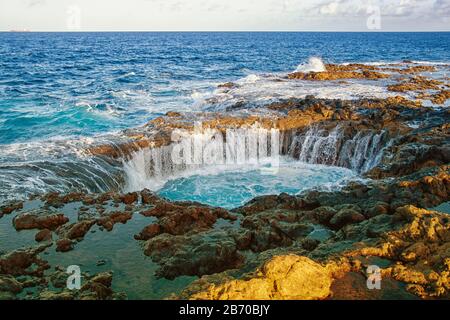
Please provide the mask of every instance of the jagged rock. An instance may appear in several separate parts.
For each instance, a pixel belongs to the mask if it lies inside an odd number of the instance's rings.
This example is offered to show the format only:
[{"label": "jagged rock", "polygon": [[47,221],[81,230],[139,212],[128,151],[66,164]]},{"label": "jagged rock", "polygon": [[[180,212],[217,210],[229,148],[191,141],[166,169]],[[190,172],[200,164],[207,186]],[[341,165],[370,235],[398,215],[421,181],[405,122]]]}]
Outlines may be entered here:
[{"label": "jagged rock", "polygon": [[52,231],[48,229],[42,229],[44,230],[40,230],[35,236],[35,240],[38,242],[48,241],[52,240]]},{"label": "jagged rock", "polygon": [[193,230],[197,232],[211,228],[216,222],[218,218],[234,221],[236,217],[232,215],[226,210],[219,208],[214,208],[196,203],[184,202],[186,203],[171,203],[164,201],[160,201],[151,209],[140,213],[148,217],[153,216],[158,218],[157,226],[150,226],[145,228],[137,238],[148,239],[150,235],[149,232],[154,233],[153,236],[163,233],[168,233],[174,235],[181,235]]},{"label": "jagged rock", "polygon": [[442,83],[441,81],[429,79],[421,76],[415,76],[410,78],[406,81],[396,84],[388,86],[388,91],[401,92],[413,91],[428,90],[439,90]]},{"label": "jagged rock", "polygon": [[329,222],[332,227],[338,230],[339,229],[348,224],[358,223],[364,221],[365,217],[359,212],[355,210],[351,209],[341,209]]},{"label": "jagged rock", "polygon": [[330,80],[347,79],[382,79],[390,77],[390,75],[384,73],[373,71],[377,69],[362,65],[357,64],[353,64],[348,66],[338,65],[334,65],[328,64],[326,67],[326,71],[320,72],[307,72],[309,73],[298,72],[292,73],[288,75],[289,79],[305,80],[320,81]]},{"label": "jagged rock", "polygon": [[328,270],[319,264],[305,257],[301,257],[293,255],[275,257],[264,265],[260,271],[256,272],[256,277],[248,280],[232,280],[219,285],[212,285],[208,287],[202,292],[197,293],[190,296],[191,299],[208,299],[217,300],[221,299],[232,300],[249,300],[290,299],[301,300],[324,299],[328,297],[331,293],[330,286],[331,288],[332,278]]},{"label": "jagged rock", "polygon": [[10,214],[15,211],[23,208],[23,203],[21,202],[10,202],[0,207],[0,218],[4,215]]},{"label": "jagged rock", "polygon": [[12,276],[0,275],[0,292],[8,292],[13,294],[17,294],[23,290],[23,288],[22,284],[13,277]]},{"label": "jagged rock", "polygon": [[33,211],[25,213],[16,216],[13,221],[13,224],[16,230],[37,229],[47,229],[54,230],[58,227],[66,223],[70,220],[62,214],[50,214],[46,212],[38,211]]},{"label": "jagged rock", "polygon": [[[0,274],[11,275],[42,275],[44,271],[50,267],[47,262],[40,259],[38,255],[51,245],[42,245],[34,248],[24,249],[19,249],[5,254],[0,256]],[[33,266],[37,266],[34,270],[30,268]]]},{"label": "jagged rock", "polygon": [[127,205],[130,205],[134,203],[138,200],[138,193],[136,192],[132,192],[134,193],[129,193],[122,196],[121,199],[122,202]]},{"label": "jagged rock", "polygon": [[148,240],[156,236],[161,233],[161,228],[159,224],[151,224],[143,229],[138,235],[135,235],[135,239],[138,240]]},{"label": "jagged rock", "polygon": [[140,196],[141,194],[142,203],[145,204],[153,204],[160,200],[160,198],[153,192],[147,189],[145,189],[141,191]]},{"label": "jagged rock", "polygon": [[59,293],[51,291],[42,291],[39,295],[39,300],[57,300],[61,301],[68,300],[74,300],[74,293],[73,293],[69,291],[64,291]]},{"label": "jagged rock", "polygon": [[93,220],[85,220],[75,223],[69,227],[66,233],[65,232],[65,237],[66,237],[71,240],[82,238],[84,237],[91,228],[96,222],[96,220],[91,219]]},{"label": "jagged rock", "polygon": [[13,300],[17,299],[16,298],[15,294],[14,294],[10,292],[6,292],[0,291],[0,301]]},{"label": "jagged rock", "polygon": [[223,232],[213,232],[204,237],[200,234],[188,236],[173,236],[166,234],[162,234],[146,242],[145,249],[145,254],[149,256],[162,267],[156,271],[156,276],[172,279],[182,275],[199,276],[210,274],[238,267],[243,262],[243,256],[238,253],[236,245],[233,239]]},{"label": "jagged rock", "polygon": [[348,254],[352,255],[375,256],[397,261],[395,265],[382,270],[382,275],[408,284],[407,289],[411,292],[423,298],[437,297],[442,298],[448,298],[450,293],[450,225],[448,215],[410,206],[406,206],[397,209],[393,219],[404,225],[397,230],[385,232],[384,241],[374,247],[364,247]]},{"label": "jagged rock", "polygon": [[97,220],[97,224],[100,226],[104,227],[107,231],[111,231],[116,223],[120,223],[124,224],[129,220],[131,219],[133,214],[130,212],[114,212],[110,214],[102,217]]},{"label": "jagged rock", "polygon": [[72,241],[69,239],[59,239],[56,243],[56,251],[63,252],[67,252],[73,250],[73,241]]},{"label": "jagged rock", "polygon": [[101,273],[90,277],[87,275],[83,275],[83,281],[84,283],[79,290],[70,290],[65,288],[68,275],[64,271],[58,270],[50,276],[50,280],[55,288],[59,289],[59,291],[55,291],[47,289],[40,292],[38,298],[41,300],[110,300],[118,298],[121,299],[126,299],[125,295],[120,293],[116,293],[111,289],[112,279],[112,272]]}]

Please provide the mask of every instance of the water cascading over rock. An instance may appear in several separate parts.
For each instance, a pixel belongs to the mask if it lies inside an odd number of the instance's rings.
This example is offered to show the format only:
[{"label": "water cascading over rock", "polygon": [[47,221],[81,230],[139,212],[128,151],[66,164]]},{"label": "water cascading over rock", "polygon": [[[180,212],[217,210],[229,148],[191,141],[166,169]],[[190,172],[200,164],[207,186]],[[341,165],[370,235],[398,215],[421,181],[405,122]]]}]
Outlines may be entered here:
[{"label": "water cascading over rock", "polygon": [[301,133],[293,133],[290,139],[287,154],[294,158],[306,163],[330,165],[344,167],[351,169],[360,173],[364,173],[377,165],[382,157],[383,150],[389,142],[387,131],[378,131],[367,129],[356,131],[350,130],[345,126],[339,125],[330,130],[319,126],[313,126],[305,132]]},{"label": "water cascading over rock", "polygon": [[226,168],[240,167],[246,165],[258,165],[262,162],[277,166],[281,154],[280,143],[283,138],[279,130],[262,128],[256,125],[251,127],[228,130],[224,133],[214,129],[199,130],[193,133],[175,132],[172,137],[174,142],[170,145],[157,148],[148,148],[140,150],[132,154],[131,158],[123,163],[126,179],[125,191],[140,190],[144,188],[158,189],[169,179],[203,168],[214,167],[218,170]]},{"label": "water cascading over rock", "polygon": [[194,171],[214,167],[217,171],[247,165],[257,165],[268,162],[273,166],[277,166],[280,156],[284,155],[309,164],[319,164],[349,168],[359,173],[364,173],[378,164],[389,139],[387,132],[367,129],[360,130],[350,129],[344,125],[339,125],[331,129],[319,126],[313,126],[302,132],[281,132],[275,129],[266,129],[257,126],[228,130],[224,132],[212,129],[198,130],[194,133],[178,132],[173,135],[173,144],[157,148],[146,148],[133,153],[130,158],[123,162],[126,179],[125,191],[134,191],[146,188],[159,189],[169,180],[186,175]]}]

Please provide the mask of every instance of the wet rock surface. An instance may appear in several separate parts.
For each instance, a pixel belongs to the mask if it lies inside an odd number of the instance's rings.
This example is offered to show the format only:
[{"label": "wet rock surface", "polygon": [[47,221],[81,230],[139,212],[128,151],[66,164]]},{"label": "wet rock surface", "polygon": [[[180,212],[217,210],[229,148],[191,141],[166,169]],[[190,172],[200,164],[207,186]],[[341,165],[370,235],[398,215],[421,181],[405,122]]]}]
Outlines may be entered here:
[{"label": "wet rock surface", "polygon": [[[348,101],[310,97],[302,99],[291,99],[275,102],[266,106],[271,116],[203,113],[194,117],[203,121],[203,128],[213,128],[223,132],[228,128],[239,128],[258,124],[265,129],[276,128],[283,132],[282,154],[320,164],[344,166],[358,171],[365,180],[355,181],[335,190],[309,190],[297,195],[280,194],[255,198],[242,207],[230,211],[193,202],[173,202],[162,198],[150,190],[123,194],[116,192],[97,194],[70,193],[64,194],[52,193],[34,197],[35,207],[26,201],[5,203],[0,208],[0,224],[7,220],[17,238],[32,232],[33,245],[5,252],[0,246],[0,298],[13,299],[125,299],[124,295],[116,292],[113,285],[119,276],[106,271],[85,276],[81,290],[70,291],[65,287],[66,271],[49,264],[46,257],[57,252],[63,255],[76,254],[80,246],[89,241],[91,233],[104,233],[124,241],[124,248],[133,243],[156,266],[147,276],[174,281],[187,276],[194,277],[184,291],[175,293],[171,298],[216,299],[279,299],[400,298],[449,299],[450,243],[448,214],[427,209],[450,201],[450,172],[449,115],[447,110],[424,107],[419,102],[399,96],[382,99],[364,99]],[[98,156],[121,159],[142,148],[154,148],[170,145],[170,133],[177,128],[193,130],[192,115],[173,113],[151,121],[143,128],[126,131],[130,141],[115,145],[95,146],[88,151]],[[307,80],[325,80],[358,77],[369,79],[387,78],[379,68],[359,65],[337,66],[327,65],[327,74],[294,75]],[[440,83],[428,82],[418,74],[432,69],[411,68],[402,72],[408,77],[394,91],[420,90],[442,88]],[[385,286],[377,295],[364,288],[368,265],[379,265]],[[324,140],[332,152],[317,153],[317,157],[301,158],[305,153],[305,140],[312,129],[318,138],[307,153],[322,149]],[[133,232],[125,227],[140,218],[148,219]],[[110,261],[96,258],[97,267],[109,267]],[[97,242],[94,247],[100,252],[107,243]],[[330,137],[340,137],[331,142]]]}]

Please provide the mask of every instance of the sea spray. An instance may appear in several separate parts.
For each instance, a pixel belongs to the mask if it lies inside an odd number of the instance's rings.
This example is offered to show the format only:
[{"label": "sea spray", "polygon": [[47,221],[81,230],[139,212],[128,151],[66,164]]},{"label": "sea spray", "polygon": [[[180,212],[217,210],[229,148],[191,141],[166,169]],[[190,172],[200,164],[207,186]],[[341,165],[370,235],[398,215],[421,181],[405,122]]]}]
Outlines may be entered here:
[{"label": "sea spray", "polygon": [[270,163],[271,170],[276,170],[281,152],[280,147],[280,132],[276,129],[265,129],[256,124],[246,128],[230,129],[223,133],[215,129],[202,129],[198,126],[191,132],[180,130],[175,130],[172,135],[172,144],[157,148],[146,148],[133,153],[130,159],[124,160],[123,165],[126,179],[125,191],[133,191],[145,188],[158,189],[166,182],[179,176],[185,175],[198,169],[217,168],[237,168],[247,165],[257,165],[263,162]]},{"label": "sea spray", "polygon": [[306,73],[313,72],[322,72],[326,71],[326,69],[325,65],[322,60],[318,57],[309,57],[308,62],[300,64],[295,71],[298,72],[302,72]]}]

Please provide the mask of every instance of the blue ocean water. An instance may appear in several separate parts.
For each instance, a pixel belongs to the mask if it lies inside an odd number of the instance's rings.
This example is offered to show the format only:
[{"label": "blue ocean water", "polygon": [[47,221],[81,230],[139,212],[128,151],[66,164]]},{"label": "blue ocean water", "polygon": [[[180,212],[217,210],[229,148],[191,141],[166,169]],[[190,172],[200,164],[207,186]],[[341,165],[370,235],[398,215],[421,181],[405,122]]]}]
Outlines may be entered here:
[{"label": "blue ocean water", "polygon": [[[396,93],[388,92],[385,86],[396,79],[375,81],[323,82],[287,80],[286,75],[300,67],[313,65],[312,61],[330,63],[346,63],[359,62],[379,65],[411,60],[415,63],[436,65],[437,71],[431,75],[445,80],[450,58],[450,33],[0,33],[0,202],[48,192],[64,192],[75,191],[88,192],[125,191],[130,176],[123,161],[131,160],[95,157],[86,151],[90,145],[123,141],[122,129],[137,127],[169,111],[210,111],[227,112],[227,107],[246,104],[246,111],[258,112],[258,107],[274,100],[311,95],[328,98],[351,99],[365,97],[385,97]],[[238,205],[260,194],[287,192],[294,193],[309,187],[340,181],[341,177],[336,171],[349,178],[353,173],[319,168],[307,183],[303,180],[309,172],[303,169],[296,171],[297,179],[281,178],[280,183],[274,186],[250,169],[241,174],[241,180],[234,180],[219,172],[208,176],[204,174],[174,181],[175,177],[160,191],[173,199],[190,199],[228,207]],[[147,178],[145,162],[133,156],[139,188],[154,180],[154,176]],[[230,90],[218,86],[229,81],[238,84]],[[189,191],[195,186],[200,191],[196,194]],[[261,183],[249,183],[250,179]],[[229,184],[225,193],[226,180]]]},{"label": "blue ocean water", "polygon": [[0,33],[0,144],[36,141],[57,137],[93,136],[143,124],[147,121],[170,110],[191,110],[195,108],[196,94],[215,89],[217,83],[235,80],[254,73],[267,72],[289,72],[312,55],[320,57],[325,61],[334,63],[353,62],[399,61],[406,59],[425,61],[450,61],[450,33]]}]

